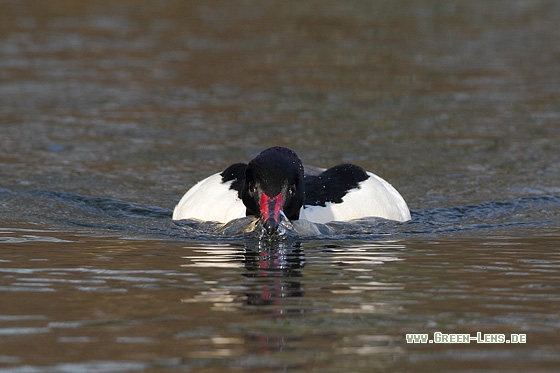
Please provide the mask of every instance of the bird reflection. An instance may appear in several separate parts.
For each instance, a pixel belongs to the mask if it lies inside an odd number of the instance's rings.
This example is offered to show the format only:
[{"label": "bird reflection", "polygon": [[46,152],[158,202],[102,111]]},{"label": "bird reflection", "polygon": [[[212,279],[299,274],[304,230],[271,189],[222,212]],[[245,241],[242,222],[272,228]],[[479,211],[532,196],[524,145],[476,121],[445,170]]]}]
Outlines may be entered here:
[{"label": "bird reflection", "polygon": [[258,242],[249,243],[245,246],[244,265],[247,271],[243,274],[252,281],[251,291],[247,292],[247,305],[254,306],[271,306],[274,313],[298,313],[302,310],[293,307],[288,300],[292,298],[303,297],[304,293],[300,280],[302,276],[301,271],[305,264],[304,253],[299,243],[288,240],[258,240]]}]

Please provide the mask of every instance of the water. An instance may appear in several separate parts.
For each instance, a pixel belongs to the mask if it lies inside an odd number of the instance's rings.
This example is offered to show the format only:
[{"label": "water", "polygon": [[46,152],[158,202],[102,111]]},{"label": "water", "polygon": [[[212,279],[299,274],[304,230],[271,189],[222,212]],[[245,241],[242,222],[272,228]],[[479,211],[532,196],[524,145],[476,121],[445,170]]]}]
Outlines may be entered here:
[{"label": "water", "polygon": [[[433,1],[413,2],[266,2],[56,2],[3,2],[0,19],[0,372],[284,371],[303,372],[440,371],[557,371],[559,364],[560,305],[560,218],[559,36],[560,7],[554,2]],[[293,148],[306,164],[325,167],[352,161],[390,181],[402,193],[412,210],[412,220],[403,224],[373,219],[321,226],[319,232],[300,231],[271,242],[258,240],[258,235],[242,231],[247,222],[228,225],[171,222],[171,209],[190,185],[234,162],[246,161],[272,144]],[[490,336],[525,335],[526,343],[411,344],[405,336],[414,332],[434,338],[434,332]]]}]

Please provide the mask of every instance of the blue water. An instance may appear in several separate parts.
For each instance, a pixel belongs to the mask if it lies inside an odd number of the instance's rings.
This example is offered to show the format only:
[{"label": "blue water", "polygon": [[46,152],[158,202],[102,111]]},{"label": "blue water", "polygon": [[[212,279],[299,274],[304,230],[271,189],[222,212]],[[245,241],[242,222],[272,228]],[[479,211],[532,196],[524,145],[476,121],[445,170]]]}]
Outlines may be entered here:
[{"label": "blue water", "polygon": [[[457,236],[461,234],[501,235],[502,234],[519,235],[521,230],[534,229],[555,231],[558,226],[558,210],[560,210],[560,196],[556,195],[521,197],[510,200],[485,202],[477,204],[440,208],[429,208],[422,210],[411,210],[412,219],[404,223],[375,218],[368,218],[347,222],[335,222],[324,224],[304,222],[304,226],[298,230],[298,225],[288,228],[288,236],[304,240],[320,239],[369,241],[382,240],[388,237],[400,240],[423,239],[433,237]],[[250,217],[226,224],[193,220],[171,222],[172,209],[123,201],[112,198],[91,197],[61,192],[35,190],[29,191],[16,191],[4,190],[0,193],[10,211],[15,215],[17,210],[23,208],[27,214],[32,209],[32,215],[41,216],[44,224],[73,229],[94,229],[99,233],[119,232],[125,236],[162,238],[167,237],[194,241],[201,240],[234,241],[261,237],[261,232]]]}]

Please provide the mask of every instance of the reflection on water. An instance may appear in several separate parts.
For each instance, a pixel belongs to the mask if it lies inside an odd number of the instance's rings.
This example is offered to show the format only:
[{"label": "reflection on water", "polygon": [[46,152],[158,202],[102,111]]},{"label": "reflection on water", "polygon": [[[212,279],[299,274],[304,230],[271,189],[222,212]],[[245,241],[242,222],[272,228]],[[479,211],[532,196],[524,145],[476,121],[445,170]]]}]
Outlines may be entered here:
[{"label": "reflection on water", "polygon": [[[275,312],[282,313],[288,311],[281,306],[283,298],[303,297],[303,292],[300,279],[301,271],[305,264],[304,252],[300,245],[280,238],[276,240],[253,240],[242,248],[220,248],[212,247],[196,250],[196,253],[205,254],[182,257],[193,264],[182,264],[181,267],[224,268],[242,268],[246,270],[243,274],[247,279],[241,287],[246,290],[244,297],[244,304],[251,306],[271,306]],[[214,288],[209,291],[205,291],[191,299],[183,300],[185,302],[212,302],[215,309],[232,310],[241,306],[236,296],[231,295],[231,289],[220,289]]]},{"label": "reflection on water", "polygon": [[252,289],[246,293],[248,306],[266,306],[277,315],[295,313],[305,311],[299,308],[300,302],[297,298],[304,296],[304,290],[301,283],[301,270],[305,264],[304,250],[298,245],[285,240],[273,241],[264,240],[256,242],[245,247],[244,257],[245,277],[249,278],[247,282]]},{"label": "reflection on water", "polygon": [[[182,264],[181,267],[221,268],[245,268],[243,275],[247,278],[240,288],[245,290],[243,304],[249,306],[265,306],[277,315],[297,313],[315,312],[310,304],[301,299],[305,294],[303,270],[306,262],[305,255],[306,250],[299,242],[284,239],[250,241],[242,248],[234,248],[208,247],[195,250],[196,254],[205,254],[182,257],[193,264]],[[325,265],[329,267],[337,267],[360,274],[360,283],[337,281],[329,284],[329,292],[333,294],[359,294],[365,291],[396,291],[403,288],[403,284],[372,281],[364,281],[372,278],[367,274],[372,271],[371,266],[400,260],[397,253],[405,247],[399,243],[370,243],[357,246],[340,247],[332,244],[324,247],[314,248],[320,256],[314,258],[314,265]],[[184,299],[183,302],[212,302],[214,309],[231,311],[242,306],[239,299],[230,288],[213,288],[205,291],[191,299]],[[331,312],[344,313],[355,313],[372,312],[385,306],[381,304],[371,304],[363,303],[357,308],[333,308]]]}]

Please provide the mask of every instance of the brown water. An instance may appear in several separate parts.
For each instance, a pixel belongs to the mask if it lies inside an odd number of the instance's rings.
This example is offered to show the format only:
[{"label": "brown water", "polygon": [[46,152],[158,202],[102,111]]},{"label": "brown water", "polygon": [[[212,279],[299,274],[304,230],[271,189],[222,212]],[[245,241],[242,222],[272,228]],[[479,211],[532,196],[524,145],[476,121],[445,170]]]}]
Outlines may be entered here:
[{"label": "brown water", "polygon": [[[126,1],[114,2],[0,2],[0,372],[104,372],[183,371],[224,372],[517,371],[557,371],[560,364],[560,52],[560,5],[553,1],[433,1],[329,2]],[[412,221],[402,224],[372,220],[332,225],[330,235],[291,237],[279,242],[261,243],[251,235],[220,231],[215,225],[175,224],[170,220],[173,206],[192,183],[235,162],[245,161],[272,144],[292,147],[308,165],[327,166],[353,161],[389,180],[404,196],[412,210]],[[492,334],[525,335],[526,343],[407,343],[406,334],[421,333],[434,340],[436,332],[488,336]]]}]

